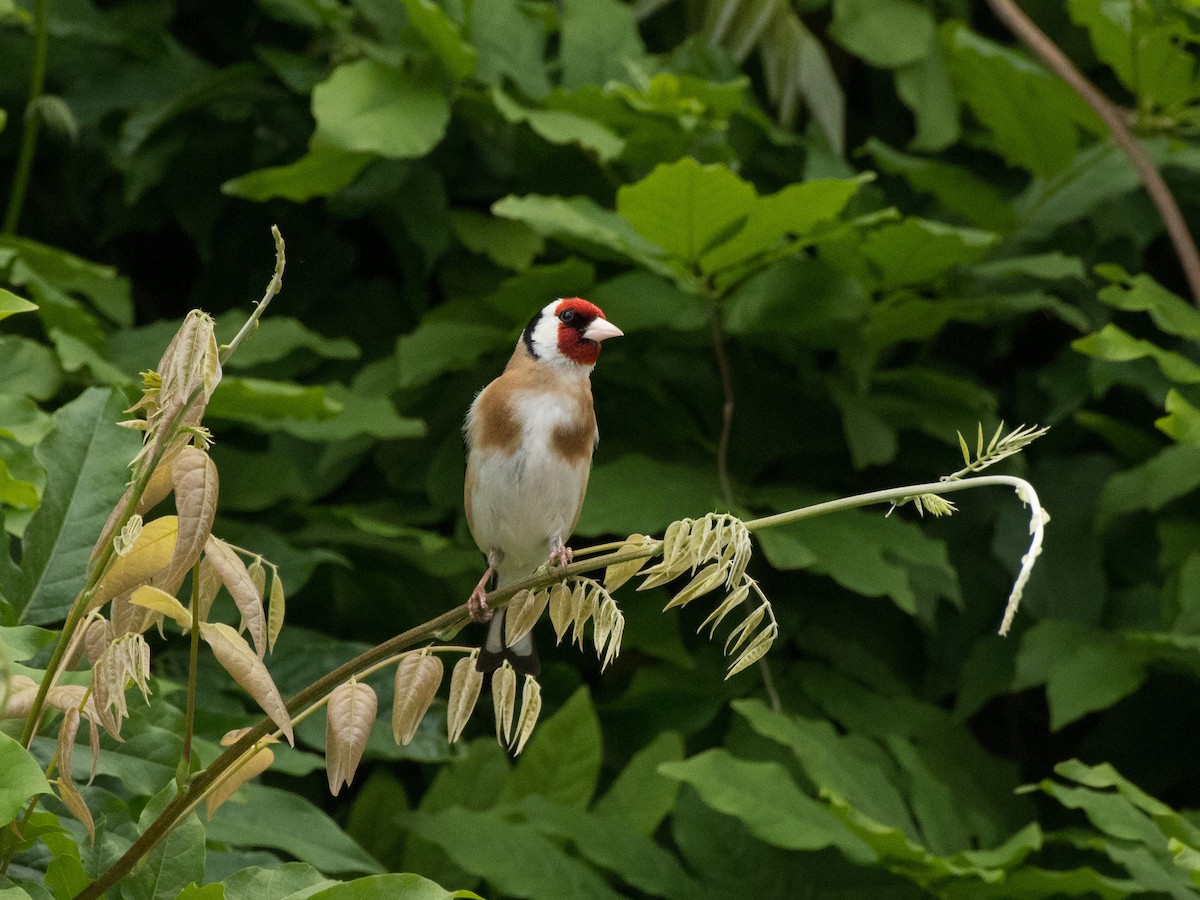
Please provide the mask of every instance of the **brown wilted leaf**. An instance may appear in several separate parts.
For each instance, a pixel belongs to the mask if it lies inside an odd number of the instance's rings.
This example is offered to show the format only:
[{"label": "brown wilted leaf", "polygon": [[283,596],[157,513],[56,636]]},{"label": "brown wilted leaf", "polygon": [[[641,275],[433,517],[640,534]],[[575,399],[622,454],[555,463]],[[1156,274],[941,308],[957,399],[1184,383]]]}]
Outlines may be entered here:
[{"label": "brown wilted leaf", "polygon": [[222,623],[202,623],[200,636],[210,645],[218,661],[242,688],[248,692],[288,739],[289,744],[294,745],[294,735],[290,716],[280,694],[264,664],[240,635],[231,627]]},{"label": "brown wilted leaf", "polygon": [[530,632],[545,611],[550,599],[550,592],[546,588],[533,592],[526,589],[511,597],[505,618],[505,641],[510,647]]},{"label": "brown wilted leaf", "polygon": [[516,672],[506,660],[492,675],[492,691],[498,742],[503,746],[509,746],[512,729],[515,706]]},{"label": "brown wilted leaf", "polygon": [[278,570],[273,570],[268,602],[267,620],[268,628],[268,648],[271,653],[284,623],[286,604],[285,594]]},{"label": "brown wilted leaf", "polygon": [[264,657],[267,647],[267,630],[262,596],[256,589],[246,567],[236,552],[220,539],[210,535],[205,546],[205,557],[220,576],[226,588],[232,596],[242,616],[243,623],[249,631],[259,659]]},{"label": "brown wilted leaf", "polygon": [[89,833],[90,841],[94,846],[95,826],[91,813],[83,799],[71,781],[63,776],[55,780],[54,784],[58,791],[59,799],[66,807],[73,817],[83,824]]},{"label": "brown wilted leaf", "polygon": [[539,717],[542,706],[541,692],[540,685],[532,675],[526,675],[522,695],[522,707],[516,730],[514,755],[519,755],[533,731]]},{"label": "brown wilted leaf", "polygon": [[178,537],[171,560],[163,577],[167,585],[182,579],[199,558],[210,534],[217,507],[219,484],[217,468],[207,453],[189,445],[178,452],[172,468],[172,473],[178,522]]},{"label": "brown wilted leaf", "polygon": [[476,669],[476,654],[459,659],[452,672],[447,718],[447,730],[449,742],[453,743],[457,741],[474,711],[483,681],[483,674]]},{"label": "brown wilted leaf", "polygon": [[327,778],[331,794],[337,796],[343,784],[348,786],[352,780],[360,761],[376,716],[378,703],[376,694],[370,686],[353,680],[336,688],[331,692],[327,705],[326,753]]},{"label": "brown wilted leaf", "polygon": [[170,449],[165,452],[163,457],[152,473],[142,496],[137,505],[136,512],[143,515],[155,507],[174,489],[173,465],[176,457],[187,441],[185,437],[176,440]]},{"label": "brown wilted leaf", "polygon": [[166,615],[175,621],[185,633],[190,628],[191,622],[191,614],[177,598],[153,586],[144,585],[134,590],[129,599],[129,603]]},{"label": "brown wilted leaf", "polygon": [[62,778],[74,784],[72,767],[74,746],[81,718],[78,708],[72,707],[64,711],[57,739],[57,751],[58,767]]},{"label": "brown wilted leaf", "polygon": [[84,641],[89,665],[93,666],[107,647],[115,637],[115,633],[110,622],[102,617],[97,617],[89,624]]},{"label": "brown wilted leaf", "polygon": [[216,570],[206,555],[200,560],[199,571],[200,580],[199,591],[199,599],[200,621],[207,621],[211,607],[222,585],[220,574]]},{"label": "brown wilted leaf", "polygon": [[128,554],[114,559],[92,599],[89,609],[96,609],[109,600],[149,581],[167,567],[173,555],[177,536],[178,522],[176,516],[164,516],[146,523]]},{"label": "brown wilted leaf", "polygon": [[273,751],[263,743],[256,743],[253,747],[240,757],[224,778],[215,785],[205,798],[206,818],[210,821],[218,808],[237,792],[240,787],[269,768],[274,760]]},{"label": "brown wilted leaf", "polygon": [[393,736],[396,743],[406,745],[411,742],[420,723],[432,703],[443,676],[444,670],[441,660],[430,654],[422,652],[406,655],[397,666],[392,717]]}]

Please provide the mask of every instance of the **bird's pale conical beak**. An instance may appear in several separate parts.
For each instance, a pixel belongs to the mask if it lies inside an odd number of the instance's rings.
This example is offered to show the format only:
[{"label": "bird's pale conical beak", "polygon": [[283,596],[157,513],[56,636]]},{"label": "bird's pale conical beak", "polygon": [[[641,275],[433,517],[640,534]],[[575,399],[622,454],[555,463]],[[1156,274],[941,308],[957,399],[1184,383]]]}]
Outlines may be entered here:
[{"label": "bird's pale conical beak", "polygon": [[623,331],[605,319],[597,318],[582,332],[582,337],[588,340],[597,342],[601,342],[609,338],[623,336]]}]

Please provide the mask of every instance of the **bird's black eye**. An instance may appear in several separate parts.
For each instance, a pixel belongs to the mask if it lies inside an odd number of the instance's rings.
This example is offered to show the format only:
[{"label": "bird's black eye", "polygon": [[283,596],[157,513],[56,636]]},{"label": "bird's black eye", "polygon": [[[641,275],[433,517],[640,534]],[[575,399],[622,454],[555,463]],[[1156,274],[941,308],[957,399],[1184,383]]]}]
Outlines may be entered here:
[{"label": "bird's black eye", "polygon": [[578,315],[575,310],[567,309],[560,313],[559,316],[560,321],[565,324],[570,324],[576,320]]}]

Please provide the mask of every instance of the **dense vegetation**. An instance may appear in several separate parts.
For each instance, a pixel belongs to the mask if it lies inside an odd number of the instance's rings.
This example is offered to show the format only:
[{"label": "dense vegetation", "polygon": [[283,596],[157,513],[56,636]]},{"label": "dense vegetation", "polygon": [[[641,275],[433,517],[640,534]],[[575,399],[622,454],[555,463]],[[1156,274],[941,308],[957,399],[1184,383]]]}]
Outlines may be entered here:
[{"label": "dense vegetation", "polygon": [[[285,698],[364,649],[463,603],[483,564],[463,521],[461,419],[474,393],[500,370],[527,318],[554,296],[587,296],[627,333],[606,346],[593,380],[602,438],[575,546],[662,533],[674,521],[720,509],[747,520],[840,496],[937,480],[1003,421],[1052,428],[1004,466],[1030,480],[1053,519],[1010,636],[995,633],[1028,542],[1029,512],[1008,488],[955,492],[953,516],[920,516],[913,503],[843,512],[757,533],[749,570],[771,601],[780,632],[764,662],[725,680],[724,633],[695,635],[714,603],[661,613],[670,589],[615,592],[626,621],[622,654],[607,667],[540,626],[542,719],[515,761],[496,742],[486,699],[456,745],[446,742],[446,688],[407,746],[376,724],[353,782],[332,798],[326,789],[324,712],[296,725],[296,746],[275,745],[273,766],[214,814],[188,817],[112,894],[127,897],[437,896],[462,888],[490,898],[1200,896],[1200,796],[1191,749],[1200,744],[1200,318],[1159,215],[1101,118],[1008,34],[984,3],[965,0],[473,0],[268,0],[198,4],[147,0],[0,0],[0,198],[8,204],[0,261],[0,706],[43,672],[107,516],[124,492],[139,437],[115,426],[191,308],[214,314],[218,341],[230,342],[272,276],[272,223],[288,243],[284,286],[207,401],[221,494],[213,532],[277,566],[289,613],[266,664]],[[93,783],[86,742],[74,755],[74,783],[95,825],[91,838],[74,798],[27,801],[49,789],[8,720],[0,736],[0,897],[70,897],[120,858],[189,776],[183,753],[190,642],[171,624],[146,636],[154,658],[147,702],[132,690],[121,743],[105,736]],[[1192,0],[1072,0],[1026,4],[1043,29],[1118,104],[1194,226],[1200,223],[1200,10]],[[209,654],[199,655],[195,751],[208,764],[222,734],[255,721],[255,705]],[[30,749],[42,768],[63,751],[55,711]],[[392,670],[368,679],[390,710]],[[213,614],[236,625],[237,607],[219,600]],[[88,684],[86,661],[65,681]]]}]

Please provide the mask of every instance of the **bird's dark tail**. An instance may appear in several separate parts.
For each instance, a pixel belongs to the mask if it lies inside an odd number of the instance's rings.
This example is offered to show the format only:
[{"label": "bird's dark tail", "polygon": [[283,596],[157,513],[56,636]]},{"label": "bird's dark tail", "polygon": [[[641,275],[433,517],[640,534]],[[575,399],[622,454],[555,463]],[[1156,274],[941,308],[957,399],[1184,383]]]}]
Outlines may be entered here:
[{"label": "bird's dark tail", "polygon": [[504,625],[507,609],[502,609],[491,619],[487,638],[479,653],[476,666],[477,670],[485,673],[498,669],[506,660],[518,673],[536,676],[540,673],[540,662],[532,634],[528,633],[511,646],[505,646],[504,637]]}]

